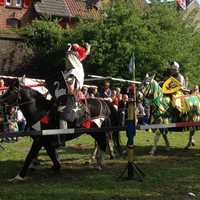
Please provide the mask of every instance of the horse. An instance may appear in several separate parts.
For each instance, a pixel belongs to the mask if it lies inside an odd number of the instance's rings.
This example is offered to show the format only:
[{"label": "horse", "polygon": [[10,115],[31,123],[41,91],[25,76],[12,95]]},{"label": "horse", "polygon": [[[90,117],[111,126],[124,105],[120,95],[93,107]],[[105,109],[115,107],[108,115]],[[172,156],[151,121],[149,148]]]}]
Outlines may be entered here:
[{"label": "horse", "polygon": [[[64,105],[63,103],[61,106],[63,110],[61,113],[61,117],[60,118],[62,121],[66,121],[68,125],[72,128],[80,127],[82,122],[84,127],[85,126],[85,124],[88,129],[88,124],[89,122],[89,127],[95,128],[99,127],[104,127],[119,126],[119,122],[120,120],[118,112],[110,101],[107,101],[101,98],[86,98],[80,101],[78,100],[74,94],[69,93],[65,95]],[[102,132],[101,134],[97,134],[93,133],[94,137],[96,140],[103,135],[106,136],[107,140],[109,153],[110,155],[110,159],[113,159],[114,155],[114,150],[112,144],[112,139],[117,152],[120,154],[121,152],[121,146],[119,140],[119,132],[117,131],[110,131],[106,132]],[[101,169],[102,167],[100,163],[101,163],[101,152],[99,148],[98,142],[97,141],[97,145],[94,151],[92,158],[96,157],[97,161],[100,165],[96,165]]]},{"label": "horse", "polygon": [[[57,108],[54,101],[47,100],[43,95],[36,91],[28,87],[20,85],[18,80],[15,80],[5,93],[0,97],[0,104],[5,104],[8,106],[18,106],[21,110],[23,114],[27,121],[27,126],[31,127],[41,121],[41,127],[44,131],[44,129],[52,129],[59,128],[59,124]],[[44,147],[46,150],[53,163],[52,170],[59,171],[61,166],[57,158],[56,148],[59,144],[56,135],[51,135],[47,136],[32,136],[33,140],[32,145],[29,151],[22,168],[18,174],[10,181],[14,181],[18,180],[21,181],[25,180],[26,174],[27,176],[28,169],[32,161],[38,154],[41,148]],[[96,105],[92,104],[91,106],[102,109],[102,113],[106,118],[104,125],[110,120],[111,115],[110,108],[107,104],[97,100],[95,101],[97,102],[91,101]],[[93,133],[89,134],[94,138],[95,138],[98,144],[100,150],[105,151],[106,149],[106,135],[104,132],[101,134],[97,134]],[[61,140],[67,141],[75,138],[80,136],[82,134],[75,134],[73,135],[63,135]],[[103,165],[98,157],[97,160],[97,165],[101,167]],[[95,115],[94,111],[91,110],[91,114]],[[88,107],[90,107],[90,101],[88,101]],[[99,112],[99,110],[96,111]],[[96,114],[99,115],[99,113]]]},{"label": "horse", "polygon": [[[142,88],[141,90],[144,96],[144,100],[145,104],[151,106],[151,123],[174,123],[178,121],[182,122],[189,121],[196,121],[194,122],[200,121],[200,95],[192,94],[188,95],[184,95],[180,90],[176,94],[170,95],[163,94],[162,89],[159,84],[155,79],[154,81],[154,76],[145,78],[142,84]],[[159,140],[161,133],[166,145],[168,151],[170,147],[169,141],[167,135],[168,129],[160,129],[154,130],[155,134],[154,139],[154,145],[149,154],[154,155],[157,149],[157,144]],[[192,138],[195,133],[195,128],[190,126],[189,131],[189,139],[188,143],[184,149],[188,149],[192,144]],[[176,128],[172,131],[181,131],[184,129]]]}]

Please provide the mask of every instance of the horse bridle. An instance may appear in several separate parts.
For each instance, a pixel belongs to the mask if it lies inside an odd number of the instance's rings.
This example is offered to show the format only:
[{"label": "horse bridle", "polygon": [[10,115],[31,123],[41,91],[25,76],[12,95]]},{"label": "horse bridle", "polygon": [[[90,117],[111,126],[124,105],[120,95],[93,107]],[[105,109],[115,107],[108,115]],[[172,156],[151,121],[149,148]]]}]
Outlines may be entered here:
[{"label": "horse bridle", "polygon": [[15,87],[14,90],[15,93],[17,93],[17,96],[16,103],[12,104],[8,104],[5,106],[10,106],[10,107],[14,106],[18,106],[19,108],[19,106],[29,104],[33,102],[32,100],[23,102],[22,104],[21,99],[22,101],[21,92],[21,87],[26,87],[24,86],[18,86],[20,87]]}]

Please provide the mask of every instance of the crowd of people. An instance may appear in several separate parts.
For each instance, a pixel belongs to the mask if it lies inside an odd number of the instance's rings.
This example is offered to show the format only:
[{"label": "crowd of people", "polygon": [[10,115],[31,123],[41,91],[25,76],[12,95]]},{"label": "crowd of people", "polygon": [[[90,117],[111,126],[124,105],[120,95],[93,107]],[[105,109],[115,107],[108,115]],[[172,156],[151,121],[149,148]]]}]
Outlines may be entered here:
[{"label": "crowd of people", "polygon": [[[98,87],[96,86],[89,88],[85,87],[84,85],[80,92],[79,90],[79,99],[84,100],[82,99],[89,98],[102,98],[105,100],[110,101],[118,112],[119,116],[121,120],[121,126],[125,126],[127,118],[128,108],[128,103],[130,96],[131,98],[130,94],[134,94],[135,90],[135,84],[131,84],[126,88],[121,89],[120,87],[111,87],[110,82],[106,80],[103,84]],[[143,97],[140,92],[137,92],[136,97],[137,95],[137,100],[136,104],[137,106],[136,113],[137,111],[137,116],[143,120],[143,118],[149,116],[148,111],[144,105],[143,104]],[[148,120],[145,119],[146,123]]]},{"label": "crowd of people", "polygon": [[[0,131],[3,132],[13,132],[24,131],[26,123],[26,120],[21,111],[17,106],[12,106],[0,105]],[[0,79],[0,95],[4,94],[5,90],[6,92],[6,87],[4,79]],[[12,142],[17,140],[17,137],[13,138],[5,137],[0,140],[0,142]]]}]

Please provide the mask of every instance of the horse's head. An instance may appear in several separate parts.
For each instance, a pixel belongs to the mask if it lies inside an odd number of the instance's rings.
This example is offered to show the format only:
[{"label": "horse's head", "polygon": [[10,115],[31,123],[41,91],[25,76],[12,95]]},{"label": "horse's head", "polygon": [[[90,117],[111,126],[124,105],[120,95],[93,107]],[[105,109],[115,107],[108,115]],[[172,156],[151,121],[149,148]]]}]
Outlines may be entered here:
[{"label": "horse's head", "polygon": [[154,81],[154,76],[155,75],[151,76],[146,75],[146,76],[142,83],[142,89],[141,91],[144,96],[145,100],[146,103],[148,104],[152,104],[153,101],[154,103],[154,101],[163,97],[163,93],[161,88],[159,84],[155,79]]},{"label": "horse's head", "polygon": [[142,80],[141,91],[142,93],[146,98],[154,96],[154,94],[153,87],[155,83],[154,78],[154,74],[153,76],[149,76],[147,73],[146,75],[143,81]]},{"label": "horse's head", "polygon": [[19,103],[21,96],[20,87],[19,80],[18,79],[14,80],[14,81],[8,89],[4,94],[0,96],[0,103],[9,104],[7,105],[13,106],[17,105]]}]

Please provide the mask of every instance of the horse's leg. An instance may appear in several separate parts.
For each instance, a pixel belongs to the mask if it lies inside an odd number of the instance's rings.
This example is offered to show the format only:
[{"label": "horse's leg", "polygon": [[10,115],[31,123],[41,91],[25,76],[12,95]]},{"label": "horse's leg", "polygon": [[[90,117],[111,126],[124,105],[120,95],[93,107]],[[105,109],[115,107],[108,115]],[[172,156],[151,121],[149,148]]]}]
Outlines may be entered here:
[{"label": "horse's leg", "polygon": [[194,128],[190,128],[189,133],[189,138],[188,143],[184,149],[189,149],[190,147],[195,145],[195,140],[194,142],[193,137],[195,133],[195,129]]},{"label": "horse's leg", "polygon": [[68,127],[67,121],[60,119],[59,122],[59,128],[62,129],[67,129]]},{"label": "horse's leg", "polygon": [[60,164],[57,158],[58,158],[57,153],[55,148],[51,143],[51,141],[47,141],[49,142],[45,142],[44,146],[47,152],[53,163],[53,167],[52,168],[57,171],[59,171],[61,166],[60,165]]},{"label": "horse's leg", "polygon": [[159,140],[160,136],[161,135],[160,130],[156,130],[154,137],[154,144],[150,152],[151,155],[154,155],[157,149],[157,144]]},{"label": "horse's leg", "polygon": [[113,131],[113,135],[111,136],[113,136],[114,148],[116,151],[120,156],[126,153],[126,150],[123,150],[121,143],[120,132],[121,131]]},{"label": "horse's leg", "polygon": [[25,175],[26,176],[29,166],[31,163],[34,157],[35,158],[38,154],[38,153],[40,150],[42,146],[42,143],[40,138],[35,138],[37,139],[34,139],[30,150],[29,151],[29,152],[26,158],[23,166],[21,170],[17,176],[12,179],[9,180],[10,182],[18,180],[24,180]]},{"label": "horse's leg", "polygon": [[101,150],[97,142],[97,146],[96,159],[96,166],[98,170],[102,170],[102,155]]},{"label": "horse's leg", "polygon": [[111,159],[113,159],[115,155],[114,154],[114,150],[112,140],[113,142],[112,137],[113,132],[112,131],[108,131],[108,133],[106,135],[108,143],[108,147],[110,158]]},{"label": "horse's leg", "polygon": [[96,159],[97,151],[97,143],[95,139],[94,146],[94,150],[91,156],[91,158],[90,158],[88,163],[90,164],[91,163]]},{"label": "horse's leg", "polygon": [[169,151],[170,150],[170,146],[169,141],[167,136],[168,130],[167,129],[163,129],[162,132],[162,136],[165,142],[166,146],[166,150]]}]

